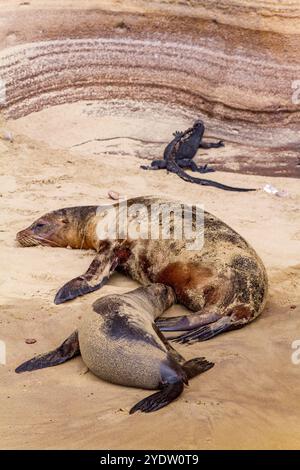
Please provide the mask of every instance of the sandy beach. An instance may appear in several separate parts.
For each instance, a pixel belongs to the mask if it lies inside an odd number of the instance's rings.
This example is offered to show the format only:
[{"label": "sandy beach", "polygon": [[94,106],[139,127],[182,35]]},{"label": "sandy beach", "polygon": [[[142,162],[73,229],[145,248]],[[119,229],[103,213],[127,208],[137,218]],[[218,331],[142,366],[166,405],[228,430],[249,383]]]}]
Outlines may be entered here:
[{"label": "sandy beach", "polygon": [[[299,381],[300,365],[295,362],[295,341],[300,341],[300,105],[299,2],[295,0],[210,0],[50,0],[0,0],[0,362],[4,362],[1,347],[6,346],[6,362],[0,365],[0,449],[300,449]],[[76,329],[90,304],[100,296],[129,291],[138,284],[119,274],[114,274],[101,290],[58,306],[53,301],[56,291],[70,279],[85,272],[95,254],[89,251],[41,247],[23,248],[16,243],[16,234],[46,212],[64,207],[108,203],[108,191],[115,191],[123,196],[160,195],[191,204],[200,204],[241,234],[255,249],[265,264],[269,279],[269,293],[266,307],[259,318],[245,328],[220,335],[212,340],[187,346],[175,346],[188,359],[201,355],[216,363],[215,367],[191,381],[178,401],[154,414],[127,414],[132,406],[147,395],[148,391],[109,384],[92,375],[79,357],[60,366],[20,375],[14,372],[16,366],[35,355],[55,348]],[[206,125],[204,141],[225,141],[225,147],[210,150],[199,149],[194,161],[200,165],[207,163],[217,171],[206,176],[227,185],[258,188],[256,192],[236,193],[188,183],[165,171],[143,171],[139,166],[161,157],[174,131],[188,129],[196,119],[202,119]],[[187,311],[180,305],[175,305],[165,315],[182,315]],[[281,197],[262,190],[268,184],[283,192]]]},{"label": "sandy beach", "polygon": [[[300,338],[300,250],[299,211],[300,193],[299,180],[218,172],[213,175],[214,179],[228,184],[261,188],[268,183],[288,191],[288,196],[282,198],[260,191],[242,194],[187,184],[175,175],[163,172],[144,172],[139,167],[142,161],[135,152],[145,153],[148,144],[133,139],[154,140],[139,115],[123,124],[122,117],[106,117],[101,104],[94,103],[93,107],[102,111],[100,122],[93,113],[87,114],[88,102],[59,106],[16,121],[2,122],[2,127],[12,132],[14,142],[0,140],[1,158],[1,281],[0,339],[5,340],[7,349],[7,365],[0,367],[1,395],[0,448],[95,449],[143,449],[298,448],[300,443],[298,398],[299,367],[291,362],[292,342]],[[188,202],[199,203],[237,230],[253,245],[265,263],[270,281],[270,293],[266,308],[260,318],[246,328],[219,336],[210,341],[177,348],[189,358],[202,354],[216,363],[214,368],[202,376],[193,380],[177,402],[152,415],[127,415],[131,406],[146,395],[147,391],[111,385],[93,376],[78,358],[58,367],[21,375],[14,374],[14,368],[21,362],[35,354],[49,350],[58,345],[76,326],[85,312],[85,307],[100,296],[113,292],[123,293],[137,285],[127,278],[116,273],[102,290],[60,306],[53,305],[54,294],[61,285],[87,268],[93,256],[92,252],[41,247],[21,248],[15,241],[16,232],[28,225],[44,212],[63,207],[108,202],[107,193],[110,189],[129,196],[153,194],[162,194]],[[167,141],[172,129],[188,124],[183,120],[162,125],[157,121],[157,141]],[[167,314],[181,314],[185,309],[177,304]],[[157,152],[162,151],[164,143],[157,143]],[[36,339],[35,344],[27,344],[26,339]],[[65,123],[71,120],[73,125],[66,129]],[[203,150],[198,153],[198,162],[202,154],[209,153]],[[75,146],[90,139],[90,144]]]}]

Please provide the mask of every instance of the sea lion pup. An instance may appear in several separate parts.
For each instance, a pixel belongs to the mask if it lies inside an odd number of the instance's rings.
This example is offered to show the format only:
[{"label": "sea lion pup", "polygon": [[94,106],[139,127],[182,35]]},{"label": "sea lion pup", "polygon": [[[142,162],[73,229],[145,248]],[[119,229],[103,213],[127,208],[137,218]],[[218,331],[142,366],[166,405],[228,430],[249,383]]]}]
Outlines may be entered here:
[{"label": "sea lion pup", "polygon": [[159,316],[175,302],[175,294],[171,288],[162,284],[153,284],[147,287],[141,287],[122,295],[109,295],[99,299],[94,303],[85,316],[78,329],[57,349],[29,360],[16,369],[17,373],[48,367],[60,364],[81,353],[83,361],[94,374],[107,381],[117,384],[148,389],[160,389],[160,391],[147,397],[139,402],[130,410],[130,414],[137,411],[150,412],[158,410],[173,401],[183,392],[184,384],[188,384],[189,379],[211,368],[214,364],[207,361],[202,357],[187,361],[173,348],[155,325],[154,320]]},{"label": "sea lion pup", "polygon": [[[263,310],[266,301],[268,281],[264,265],[254,250],[240,235],[219,219],[207,212],[201,213],[204,218],[204,246],[191,243],[182,226],[190,214],[192,221],[192,225],[196,227],[197,206],[184,205],[162,198],[148,196],[119,201],[108,206],[87,206],[68,208],[48,213],[39,219],[26,229],[17,234],[17,239],[22,246],[44,245],[56,247],[67,247],[89,249],[95,249],[97,254],[86,273],[71,280],[60,289],[54,299],[57,304],[99,289],[116,269],[144,285],[151,283],[162,283],[173,288],[179,303],[185,306],[194,313],[180,317],[157,320],[157,324],[162,331],[174,332],[183,331],[181,335],[176,334],[176,341],[189,342],[209,339],[218,334],[247,324],[256,318]],[[160,234],[166,221],[166,213],[170,209],[174,215],[168,219],[171,237],[157,237],[152,231],[159,228]],[[120,225],[124,220],[128,227],[123,233],[110,231],[116,224],[116,219]],[[201,238],[201,225],[200,230],[196,235],[196,241]],[[178,238],[175,233],[178,228],[182,229]],[[134,234],[135,226],[139,227]]]}]

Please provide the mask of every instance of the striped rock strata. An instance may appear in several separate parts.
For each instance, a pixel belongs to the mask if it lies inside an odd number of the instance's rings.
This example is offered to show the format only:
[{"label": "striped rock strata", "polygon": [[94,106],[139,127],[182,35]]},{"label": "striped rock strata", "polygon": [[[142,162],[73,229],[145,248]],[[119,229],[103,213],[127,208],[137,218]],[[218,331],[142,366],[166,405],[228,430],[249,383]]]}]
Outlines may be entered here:
[{"label": "striped rock strata", "polygon": [[[180,2],[168,0],[164,2],[153,1],[117,2],[95,2],[89,0],[81,10],[76,2],[65,1],[63,10],[58,7],[59,2],[51,2],[52,8],[46,2],[34,1],[28,6],[12,2],[2,2],[0,44],[0,77],[6,85],[6,98],[1,107],[6,118],[16,119],[49,106],[81,100],[125,100],[142,104],[157,103],[158,108],[171,105],[177,107],[179,113],[205,118],[211,135],[226,140],[232,147],[226,158],[239,162],[241,171],[297,176],[300,151],[300,32],[296,27],[300,14],[300,4],[295,1],[268,1],[262,2],[235,0],[219,2],[185,1]],[[214,162],[218,167],[230,170],[230,164],[221,156]]]}]

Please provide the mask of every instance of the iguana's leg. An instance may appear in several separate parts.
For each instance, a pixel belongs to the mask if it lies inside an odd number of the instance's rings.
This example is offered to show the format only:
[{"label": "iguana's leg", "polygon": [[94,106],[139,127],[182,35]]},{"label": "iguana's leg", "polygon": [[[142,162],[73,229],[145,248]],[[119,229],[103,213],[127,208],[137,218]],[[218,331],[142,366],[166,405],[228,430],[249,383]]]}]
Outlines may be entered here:
[{"label": "iguana's leg", "polygon": [[185,133],[186,132],[179,131],[175,131],[173,134],[174,137],[182,137]]},{"label": "iguana's leg", "polygon": [[165,160],[154,160],[151,162],[151,166],[142,165],[139,167],[145,170],[155,170],[166,169],[166,167],[167,165]]},{"label": "iguana's leg", "polygon": [[182,159],[177,161],[178,166],[185,169],[189,169],[193,171],[193,172],[206,173],[213,172],[216,171],[212,168],[208,168],[206,164],[202,166],[197,166],[195,162],[193,160],[187,159]]},{"label": "iguana's leg", "polygon": [[190,159],[186,158],[182,159],[178,159],[177,162],[177,163],[181,168],[193,170],[191,171],[196,172],[198,171],[198,167],[194,161]]},{"label": "iguana's leg", "polygon": [[201,141],[199,145],[199,148],[209,149],[212,148],[217,148],[225,146],[223,141],[220,141],[216,143],[209,143]]}]

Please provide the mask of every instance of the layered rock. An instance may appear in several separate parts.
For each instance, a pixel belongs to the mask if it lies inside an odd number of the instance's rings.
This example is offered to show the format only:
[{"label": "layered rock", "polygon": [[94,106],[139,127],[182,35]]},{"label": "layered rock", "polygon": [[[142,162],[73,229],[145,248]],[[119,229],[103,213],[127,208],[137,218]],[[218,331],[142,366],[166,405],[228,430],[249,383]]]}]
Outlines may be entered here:
[{"label": "layered rock", "polygon": [[[205,119],[211,134],[233,143],[230,157],[238,160],[242,171],[259,171],[265,165],[275,173],[297,175],[297,158],[300,154],[300,107],[297,90],[300,71],[299,32],[295,24],[299,22],[300,8],[297,1],[268,1],[262,2],[235,0],[216,2],[167,0],[163,2],[99,2],[102,10],[94,8],[98,2],[84,2],[85,8],[78,8],[78,2],[64,2],[64,9],[59,9],[56,2],[51,2],[52,8],[45,2],[32,2],[27,7],[4,2],[1,14],[0,61],[0,78],[6,83],[6,100],[2,107],[5,116],[14,119],[52,105],[80,100],[98,100],[125,99],[142,103],[155,103],[159,106],[176,105],[178,112]],[[216,159],[220,167],[230,170],[230,162]]]}]

